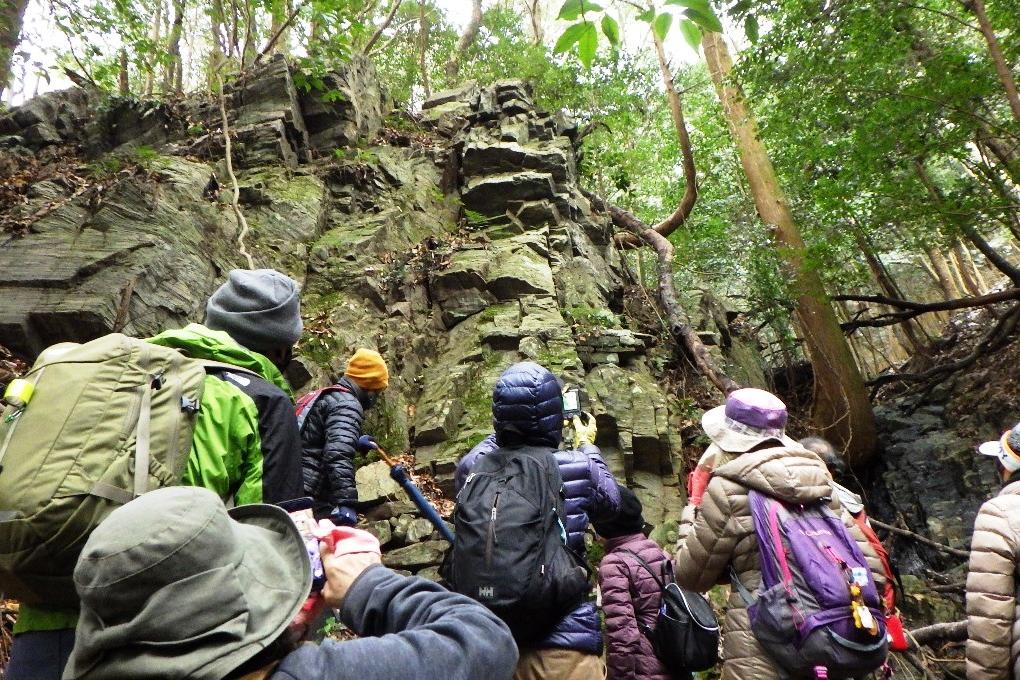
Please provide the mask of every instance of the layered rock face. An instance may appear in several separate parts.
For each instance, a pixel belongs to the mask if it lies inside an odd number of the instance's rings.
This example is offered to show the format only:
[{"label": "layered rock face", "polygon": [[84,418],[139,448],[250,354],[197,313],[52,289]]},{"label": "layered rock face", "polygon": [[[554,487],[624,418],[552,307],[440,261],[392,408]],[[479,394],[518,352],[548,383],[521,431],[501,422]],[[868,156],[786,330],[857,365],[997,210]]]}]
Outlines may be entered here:
[{"label": "layered rock face", "polygon": [[[304,377],[322,383],[340,370],[356,346],[377,347],[391,368],[391,387],[370,415],[368,426],[392,452],[414,450],[419,470],[428,470],[449,492],[455,461],[491,430],[490,393],[499,373],[515,361],[535,360],[584,390],[599,426],[599,441],[614,472],[640,493],[653,524],[679,511],[679,409],[658,383],[655,338],[642,334],[624,311],[625,271],[606,219],[594,214],[577,186],[575,127],[567,117],[540,112],[523,82],[504,82],[441,93],[425,105],[423,127],[406,125],[407,119],[383,126],[388,106],[366,63],[357,63],[325,80],[326,90],[302,90],[288,63],[280,58],[226,91],[241,208],[253,228],[246,242],[258,265],[282,269],[303,283],[306,332],[299,349]],[[31,186],[22,205],[0,207],[5,224],[21,225],[23,234],[0,234],[0,343],[28,357],[57,340],[84,340],[115,329],[141,336],[201,318],[205,299],[230,268],[242,266],[224,166],[218,100],[190,100],[172,107],[124,99],[98,103],[78,90],[32,101],[0,122],[0,143],[13,154],[44,152],[58,144],[79,143],[90,157],[75,168],[76,182],[56,176]]]}]

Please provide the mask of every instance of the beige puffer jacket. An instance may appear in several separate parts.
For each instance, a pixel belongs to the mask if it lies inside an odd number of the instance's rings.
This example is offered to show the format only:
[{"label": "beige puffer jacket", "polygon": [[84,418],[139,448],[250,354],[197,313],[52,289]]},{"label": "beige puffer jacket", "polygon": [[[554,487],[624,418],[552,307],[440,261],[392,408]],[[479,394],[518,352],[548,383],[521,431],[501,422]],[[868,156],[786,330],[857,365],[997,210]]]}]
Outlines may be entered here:
[{"label": "beige puffer jacket", "polygon": [[992,680],[1020,679],[1020,608],[1018,604],[1018,583],[1015,575],[1020,557],[1020,482],[1014,482],[1003,488],[999,495],[983,504],[976,518],[972,542],[966,590],[966,605],[968,620],[968,638],[966,646],[966,672],[968,680]]},{"label": "beige puffer jacket", "polygon": [[[681,540],[676,558],[676,579],[683,587],[703,592],[718,584],[729,583],[730,565],[748,590],[755,593],[761,582],[759,552],[748,497],[749,488],[791,503],[812,503],[824,498],[833,498],[831,508],[842,520],[866,557],[880,592],[885,579],[877,556],[848,513],[842,511],[830,485],[831,478],[822,460],[810,451],[793,447],[770,449],[742,454],[715,469],[697,513],[686,510],[685,514],[693,523],[680,528]],[[735,589],[731,589],[728,606],[722,626],[723,644],[722,680],[768,680],[778,677],[770,657],[761,648],[751,632],[746,605]]]}]

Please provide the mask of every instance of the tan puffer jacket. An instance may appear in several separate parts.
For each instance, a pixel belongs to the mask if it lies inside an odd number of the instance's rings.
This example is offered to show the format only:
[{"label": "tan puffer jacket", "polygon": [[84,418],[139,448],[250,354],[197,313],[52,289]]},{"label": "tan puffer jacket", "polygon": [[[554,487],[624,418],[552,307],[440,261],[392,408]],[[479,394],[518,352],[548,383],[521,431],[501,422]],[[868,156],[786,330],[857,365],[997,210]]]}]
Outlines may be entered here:
[{"label": "tan puffer jacket", "polygon": [[[697,513],[685,509],[685,516],[692,518],[692,524],[680,527],[681,541],[676,558],[677,581],[686,588],[703,592],[718,584],[729,583],[730,565],[750,592],[755,592],[761,583],[759,552],[748,497],[749,489],[792,503],[812,503],[824,498],[833,498],[831,507],[844,523],[867,559],[880,593],[885,579],[877,556],[848,513],[842,511],[830,485],[831,478],[822,460],[810,451],[794,447],[770,449],[742,454],[715,469]],[[768,680],[778,677],[770,657],[761,648],[751,632],[746,605],[735,589],[731,589],[728,606],[722,626],[723,644],[722,680]]]},{"label": "tan puffer jacket", "polygon": [[992,680],[1020,679],[1020,608],[1017,604],[1019,594],[1015,575],[1020,557],[1020,482],[1014,482],[1003,488],[999,495],[983,504],[976,518],[972,542],[966,590],[966,605],[968,620],[968,640],[966,646],[966,672],[968,680]]}]

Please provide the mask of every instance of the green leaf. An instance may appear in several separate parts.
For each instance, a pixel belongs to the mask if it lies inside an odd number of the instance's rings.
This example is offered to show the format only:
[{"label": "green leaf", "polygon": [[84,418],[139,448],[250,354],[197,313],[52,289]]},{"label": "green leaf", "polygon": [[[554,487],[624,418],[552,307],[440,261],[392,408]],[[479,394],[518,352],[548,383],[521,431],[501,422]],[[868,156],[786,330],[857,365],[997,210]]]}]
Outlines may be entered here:
[{"label": "green leaf", "polygon": [[645,22],[650,23],[654,20],[655,16],[654,9],[649,9],[637,15],[637,19]]},{"label": "green leaf", "polygon": [[590,22],[584,22],[585,30],[578,42],[578,55],[580,60],[586,68],[590,68],[595,56],[596,52],[598,37],[598,33],[594,23]]},{"label": "green leaf", "polygon": [[759,37],[759,25],[757,20],[753,15],[749,15],[745,18],[744,27],[745,34],[750,42],[753,44],[757,42]]},{"label": "green leaf", "polygon": [[562,6],[558,15],[557,19],[572,21],[576,19],[584,12],[594,12],[601,11],[603,8],[599,5],[589,0],[566,0]]},{"label": "green leaf", "polygon": [[707,13],[700,9],[688,8],[684,10],[687,17],[695,22],[701,28],[708,31],[721,33],[723,30],[721,23],[717,16],[711,10]]},{"label": "green leaf", "polygon": [[684,38],[694,51],[698,51],[702,38],[702,33],[698,25],[689,19],[685,19],[680,22],[679,26]]},{"label": "green leaf", "polygon": [[582,21],[569,26],[558,39],[554,47],[554,53],[562,53],[570,50],[573,45],[578,42],[585,33],[590,23]]},{"label": "green leaf", "polygon": [[655,17],[654,21],[652,23],[652,28],[655,34],[660,41],[663,41],[668,33],[673,19],[672,15],[668,13],[662,13]]},{"label": "green leaf", "polygon": [[601,24],[602,30],[605,35],[611,44],[611,45],[615,46],[620,43],[620,31],[618,22],[613,18],[607,14],[603,16]]}]

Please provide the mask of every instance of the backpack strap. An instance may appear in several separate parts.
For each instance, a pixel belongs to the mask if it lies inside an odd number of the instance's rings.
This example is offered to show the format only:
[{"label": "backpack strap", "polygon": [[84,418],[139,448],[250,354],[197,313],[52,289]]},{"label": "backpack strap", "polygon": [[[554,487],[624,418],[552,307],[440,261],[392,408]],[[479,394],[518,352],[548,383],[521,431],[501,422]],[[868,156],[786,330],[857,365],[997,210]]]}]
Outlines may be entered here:
[{"label": "backpack strap", "polygon": [[303,431],[303,428],[311,408],[318,399],[324,394],[328,392],[336,392],[351,393],[351,390],[339,384],[334,384],[313,391],[301,397],[295,406],[295,414],[297,418],[298,428],[299,432]]},{"label": "backpack strap", "polygon": [[665,589],[665,584],[663,579],[656,575],[650,565],[636,553],[627,549],[622,549],[621,551],[629,554],[637,560],[641,565],[653,578],[661,590]]},{"label": "backpack strap", "polygon": [[148,490],[148,481],[150,462],[150,425],[152,398],[155,382],[149,382],[143,386],[138,420],[136,432],[135,462],[133,494],[136,499]]},{"label": "backpack strap", "polygon": [[752,594],[740,580],[732,566],[729,567],[729,572],[731,583],[747,606],[750,606],[754,604],[756,600]]}]

